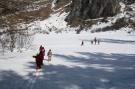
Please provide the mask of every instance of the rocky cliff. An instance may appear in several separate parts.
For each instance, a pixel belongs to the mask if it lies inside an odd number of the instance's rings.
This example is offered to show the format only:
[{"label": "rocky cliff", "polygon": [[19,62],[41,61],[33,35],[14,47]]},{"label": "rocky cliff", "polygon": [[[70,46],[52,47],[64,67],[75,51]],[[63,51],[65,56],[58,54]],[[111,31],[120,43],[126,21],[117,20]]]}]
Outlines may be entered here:
[{"label": "rocky cliff", "polygon": [[127,4],[130,4],[135,3],[135,0],[119,0],[122,1]]},{"label": "rocky cliff", "polygon": [[[66,21],[71,25],[79,25],[83,23],[83,22],[87,20],[91,20],[91,22],[87,22],[85,23],[91,24],[95,24],[96,22],[97,21],[92,21],[92,19],[96,19],[101,17],[105,18],[110,17],[116,15],[120,12],[121,7],[119,3],[120,2],[122,1],[127,4],[135,3],[135,0],[0,0],[0,23],[2,23],[5,21],[12,24],[23,23],[28,23],[37,20],[43,20],[47,18],[52,14],[60,12],[61,13],[65,12],[69,12],[69,14],[65,20]],[[104,18],[103,21],[106,21]]]},{"label": "rocky cliff", "polygon": [[67,21],[71,23],[75,20],[79,18],[80,19],[86,20],[87,19],[93,19],[101,17],[105,17],[112,16],[116,15],[119,11],[120,10],[120,6],[118,2],[118,0],[72,0],[73,4],[72,2],[71,8],[72,8],[70,13],[66,20]]}]

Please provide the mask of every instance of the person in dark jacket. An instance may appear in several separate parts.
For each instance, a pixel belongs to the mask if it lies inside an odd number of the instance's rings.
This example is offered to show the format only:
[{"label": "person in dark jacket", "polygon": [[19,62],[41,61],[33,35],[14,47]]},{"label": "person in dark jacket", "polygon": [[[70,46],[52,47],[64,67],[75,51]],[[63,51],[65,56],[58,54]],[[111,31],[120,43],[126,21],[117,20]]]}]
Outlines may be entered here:
[{"label": "person in dark jacket", "polygon": [[43,56],[41,52],[35,56],[32,57],[35,58],[36,64],[36,70],[41,69],[43,58]]},{"label": "person in dark jacket", "polygon": [[93,40],[91,40],[91,44],[93,44]]},{"label": "person in dark jacket", "polygon": [[41,45],[39,49],[39,51],[41,55],[43,60],[42,61],[41,63],[43,66],[43,62],[45,54],[45,48]]},{"label": "person in dark jacket", "polygon": [[94,41],[96,45],[97,42],[97,38],[95,36]]},{"label": "person in dark jacket", "polygon": [[84,41],[82,41],[81,46],[85,45],[84,44]]},{"label": "person in dark jacket", "polygon": [[97,42],[99,46],[100,43],[100,40],[98,38]]},{"label": "person in dark jacket", "polygon": [[42,48],[42,44],[39,49],[39,54],[38,54],[32,57],[35,58],[36,63],[36,67],[37,71],[39,68],[40,70],[43,64],[44,57],[45,53],[45,50],[43,46]]}]

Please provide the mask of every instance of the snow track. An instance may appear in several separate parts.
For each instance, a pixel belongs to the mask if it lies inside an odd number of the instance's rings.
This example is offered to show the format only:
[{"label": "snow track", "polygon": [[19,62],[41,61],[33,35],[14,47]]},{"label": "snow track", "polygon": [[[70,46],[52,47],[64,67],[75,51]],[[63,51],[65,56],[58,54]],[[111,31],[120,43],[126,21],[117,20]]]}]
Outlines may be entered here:
[{"label": "snow track", "polygon": [[37,80],[40,75],[38,74],[41,72],[37,71],[34,73],[33,72],[33,76],[29,79],[25,89],[33,89],[34,85],[36,84]]}]

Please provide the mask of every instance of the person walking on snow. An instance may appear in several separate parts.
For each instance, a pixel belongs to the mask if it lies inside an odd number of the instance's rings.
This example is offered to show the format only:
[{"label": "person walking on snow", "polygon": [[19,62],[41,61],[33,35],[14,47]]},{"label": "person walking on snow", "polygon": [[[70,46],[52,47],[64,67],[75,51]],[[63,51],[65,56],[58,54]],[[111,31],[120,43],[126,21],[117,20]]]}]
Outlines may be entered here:
[{"label": "person walking on snow", "polygon": [[45,54],[45,48],[41,45],[39,49],[39,53],[41,53],[42,58],[41,65],[43,65],[43,62]]},{"label": "person walking on snow", "polygon": [[97,42],[97,38],[95,36],[94,41],[96,45]]},{"label": "person walking on snow", "polygon": [[36,70],[41,69],[43,58],[43,54],[41,52],[35,56],[32,57],[36,59],[36,61],[35,59],[36,63]]},{"label": "person walking on snow", "polygon": [[45,48],[41,45],[39,49],[39,53],[40,52],[44,53],[45,56]]},{"label": "person walking on snow", "polygon": [[39,49],[39,53],[36,55],[32,57],[35,58],[36,64],[36,71],[37,71],[42,68],[44,58],[45,52],[45,50],[43,46],[42,48],[42,44]]},{"label": "person walking on snow", "polygon": [[99,46],[100,43],[100,40],[98,38],[97,42]]},{"label": "person walking on snow", "polygon": [[91,40],[91,44],[93,44],[93,40]]},{"label": "person walking on snow", "polygon": [[50,48],[47,54],[48,58],[48,62],[50,62],[52,58],[52,52]]},{"label": "person walking on snow", "polygon": [[82,40],[81,46],[85,45],[84,44],[84,42]]}]

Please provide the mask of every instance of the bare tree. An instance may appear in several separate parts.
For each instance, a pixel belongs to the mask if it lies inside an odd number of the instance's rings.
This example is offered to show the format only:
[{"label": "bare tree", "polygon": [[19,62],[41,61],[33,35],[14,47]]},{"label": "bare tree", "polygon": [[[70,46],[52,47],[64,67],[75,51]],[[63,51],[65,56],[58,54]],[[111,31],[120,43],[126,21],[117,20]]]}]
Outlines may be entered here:
[{"label": "bare tree", "polygon": [[9,36],[8,38],[7,34],[3,33],[4,34],[0,35],[0,42],[2,50],[2,53],[4,56],[5,50],[8,46],[9,42]]}]

